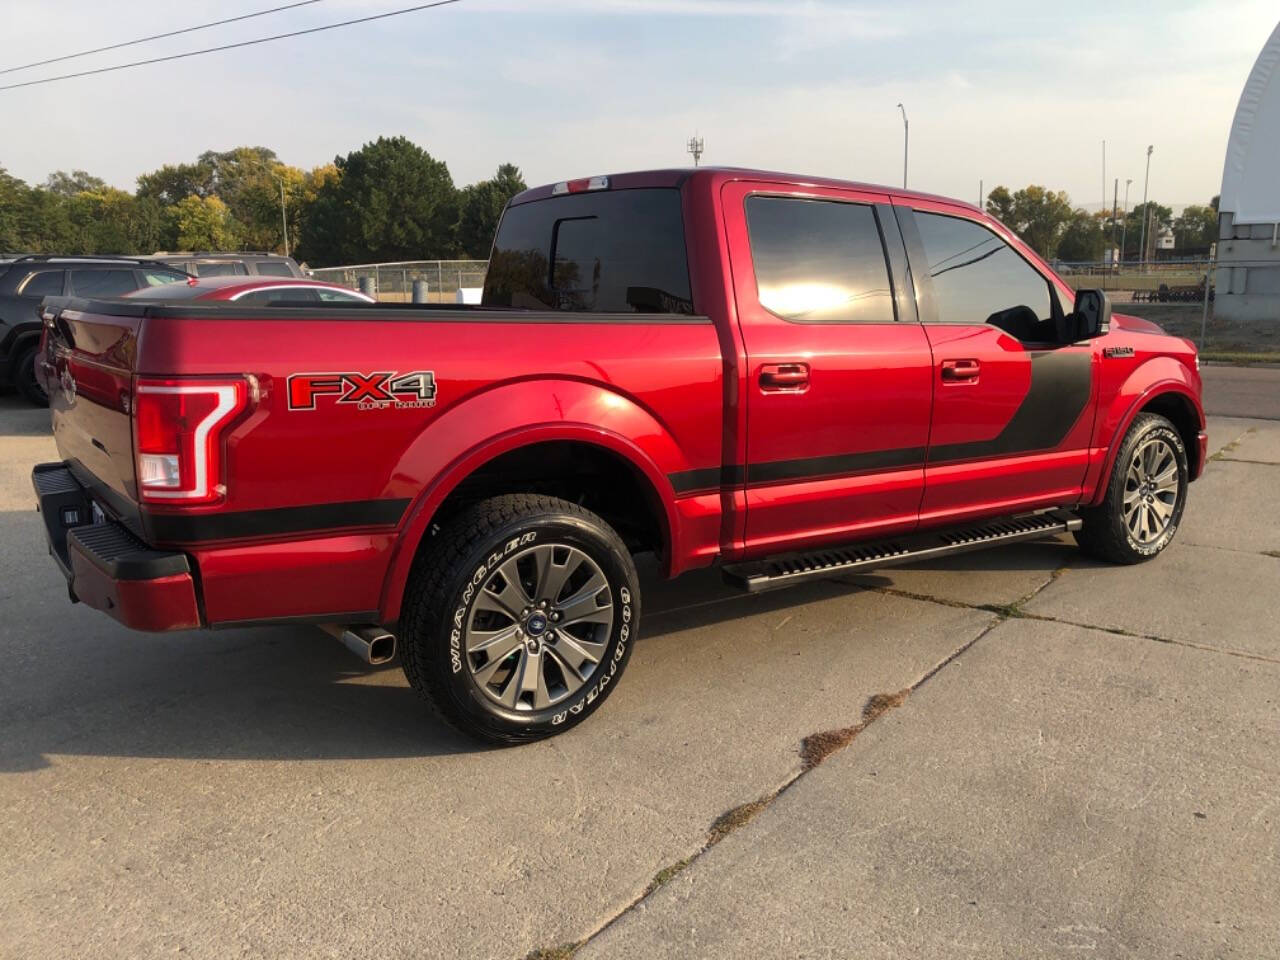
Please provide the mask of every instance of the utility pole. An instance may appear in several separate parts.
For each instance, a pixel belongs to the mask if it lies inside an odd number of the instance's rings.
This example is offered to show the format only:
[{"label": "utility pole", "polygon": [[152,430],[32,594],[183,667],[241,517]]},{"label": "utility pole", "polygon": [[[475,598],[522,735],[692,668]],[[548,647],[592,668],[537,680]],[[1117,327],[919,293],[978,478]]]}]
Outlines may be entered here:
[{"label": "utility pole", "polygon": [[982,179],[980,179],[978,207],[981,211],[984,207],[985,194],[984,191],[984,183]]},{"label": "utility pole", "polygon": [[284,248],[284,256],[289,257],[289,245],[286,210],[285,185],[283,178],[276,177],[280,185],[282,224],[282,229]]},{"label": "utility pole", "polygon": [[1147,250],[1147,224],[1149,217],[1149,211],[1147,207],[1148,195],[1150,159],[1153,151],[1153,145],[1149,145],[1147,150],[1146,173],[1144,180],[1143,209],[1144,210],[1140,248],[1140,266],[1145,269]]},{"label": "utility pole", "polygon": [[1124,252],[1127,234],[1127,204],[1129,187],[1132,182],[1132,179],[1126,179],[1126,190],[1122,214],[1123,218],[1121,233],[1120,259],[1123,264],[1124,258]]},{"label": "utility pole", "polygon": [[700,157],[704,151],[704,142],[703,138],[696,135],[690,138],[687,144],[687,152],[692,155],[695,167],[699,165]]},{"label": "utility pole", "polygon": [[1118,178],[1116,178],[1113,193],[1113,205],[1111,231],[1111,247],[1110,266],[1114,268],[1116,265],[1117,257],[1115,251],[1117,210],[1118,204]]},{"label": "utility pole", "polygon": [[903,163],[904,167],[903,182],[904,189],[907,189],[908,169],[909,135],[909,125],[907,115],[903,104],[900,101],[897,105],[902,113],[904,128],[904,158]]},{"label": "utility pole", "polygon": [[1106,140],[1102,139],[1102,201],[1100,209],[1105,213],[1105,190],[1106,168]]}]

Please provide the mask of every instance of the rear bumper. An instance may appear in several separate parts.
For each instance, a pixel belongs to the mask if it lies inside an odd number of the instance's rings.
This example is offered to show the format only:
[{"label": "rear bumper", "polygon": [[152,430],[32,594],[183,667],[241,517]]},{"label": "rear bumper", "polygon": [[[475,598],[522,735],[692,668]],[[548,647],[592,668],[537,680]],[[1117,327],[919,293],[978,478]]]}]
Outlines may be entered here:
[{"label": "rear bumper", "polygon": [[67,581],[71,597],[104,612],[130,628],[149,631],[188,629],[201,626],[201,616],[189,560],[183,553],[151,549],[120,523],[102,518],[85,489],[63,463],[37,464],[32,473],[38,508],[43,517],[49,549]]}]

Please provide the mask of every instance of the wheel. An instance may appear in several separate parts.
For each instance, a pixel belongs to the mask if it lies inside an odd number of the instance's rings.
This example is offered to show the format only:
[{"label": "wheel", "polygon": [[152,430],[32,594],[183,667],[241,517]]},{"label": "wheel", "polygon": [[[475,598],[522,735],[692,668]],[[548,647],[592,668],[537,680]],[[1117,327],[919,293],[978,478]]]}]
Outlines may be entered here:
[{"label": "wheel", "polygon": [[409,578],[401,621],[402,665],[409,682],[444,720],[479,739],[500,743],[527,742],[565,731],[598,708],[620,679],[637,633],[641,603],[634,564],[620,537],[599,517],[576,504],[546,496],[521,494],[490,498],[469,507],[425,542]]},{"label": "wheel", "polygon": [[14,386],[31,402],[37,406],[42,407],[48,407],[48,396],[36,378],[35,369],[35,362],[37,351],[37,346],[33,345],[22,350],[17,357],[13,370],[13,378]]},{"label": "wheel", "polygon": [[1086,553],[1109,562],[1131,564],[1149,560],[1165,549],[1174,537],[1185,507],[1189,479],[1188,458],[1182,438],[1171,422],[1159,415],[1144,412],[1135,419],[1122,442],[1102,504],[1082,511],[1083,527],[1075,533],[1076,541]]}]

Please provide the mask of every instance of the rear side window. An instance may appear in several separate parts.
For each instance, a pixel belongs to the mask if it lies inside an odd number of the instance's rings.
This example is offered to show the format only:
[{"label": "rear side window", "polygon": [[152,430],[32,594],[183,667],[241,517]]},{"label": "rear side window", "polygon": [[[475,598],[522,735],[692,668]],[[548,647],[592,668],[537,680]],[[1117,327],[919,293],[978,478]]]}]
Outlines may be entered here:
[{"label": "rear side window", "polygon": [[51,270],[33,273],[24,281],[18,292],[25,296],[35,297],[56,296],[63,294],[64,278],[64,270]]},{"label": "rear side window", "polygon": [[158,286],[185,281],[190,278],[183,273],[152,268],[140,270],[145,286]]},{"label": "rear side window", "polygon": [[873,207],[864,204],[795,198],[752,196],[746,202],[748,229],[760,304],[774,314],[795,322],[832,323],[893,323],[895,318],[888,267]]},{"label": "rear side window", "polygon": [[583,312],[637,313],[693,313],[679,190],[671,187],[571,194],[509,207],[502,217],[485,282],[482,303],[487,306]]},{"label": "rear side window", "polygon": [[133,269],[115,269],[81,270],[74,269],[70,271],[73,291],[75,295],[83,297],[117,297],[133,291],[139,287]]},{"label": "rear side window", "polygon": [[215,262],[198,262],[194,264],[196,275],[202,277],[241,275],[248,275],[242,263],[231,261],[217,261]]},{"label": "rear side window", "polygon": [[962,218],[916,211],[914,217],[924,248],[937,302],[940,322],[966,324],[996,324],[1024,340],[1051,339],[1053,334],[1036,329],[1036,322],[1044,323],[1053,319],[1048,281],[995,233],[976,223]]},{"label": "rear side window", "polygon": [[259,275],[281,277],[292,277],[293,273],[288,264],[280,262],[268,261],[260,261],[255,264],[256,273]]}]

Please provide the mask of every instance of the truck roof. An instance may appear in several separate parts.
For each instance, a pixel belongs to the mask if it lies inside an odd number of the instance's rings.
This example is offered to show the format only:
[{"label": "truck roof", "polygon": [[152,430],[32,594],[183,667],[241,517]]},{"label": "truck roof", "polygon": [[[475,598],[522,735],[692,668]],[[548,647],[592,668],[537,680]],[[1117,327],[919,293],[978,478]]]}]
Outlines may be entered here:
[{"label": "truck roof", "polygon": [[[940,201],[955,204],[980,212],[975,205],[954,198],[880,184],[759,169],[722,166],[700,166],[694,167],[657,169],[606,175],[611,189],[628,189],[650,187],[677,187],[694,178],[704,178],[720,183],[738,180],[759,180],[779,181],[798,186],[852,189],[882,193],[905,198]],[[510,203],[514,205],[547,198],[553,195],[555,184],[546,184],[525,190],[513,197]]]}]

